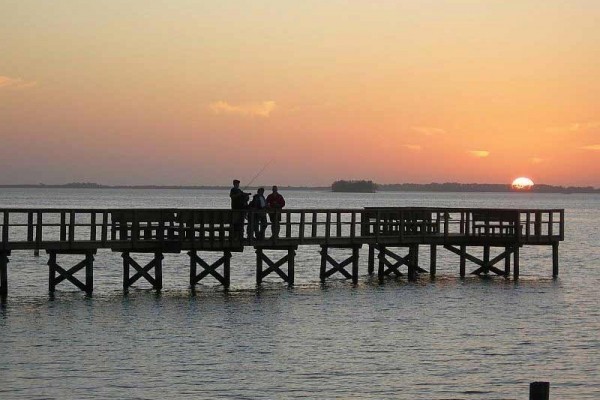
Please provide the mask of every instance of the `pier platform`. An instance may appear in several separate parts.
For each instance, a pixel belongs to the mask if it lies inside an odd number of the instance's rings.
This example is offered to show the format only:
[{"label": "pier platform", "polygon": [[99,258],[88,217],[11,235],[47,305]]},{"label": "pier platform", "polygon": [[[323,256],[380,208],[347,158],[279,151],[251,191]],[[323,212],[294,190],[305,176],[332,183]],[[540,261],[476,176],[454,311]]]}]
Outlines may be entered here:
[{"label": "pier platform", "polygon": [[[275,274],[293,286],[295,253],[299,246],[319,246],[320,261],[319,277],[323,281],[336,273],[357,283],[359,277],[358,264],[360,249],[366,246],[368,253],[368,274],[374,274],[377,265],[377,275],[382,283],[389,276],[406,276],[408,280],[415,280],[421,274],[436,275],[438,246],[457,255],[460,276],[465,277],[467,261],[475,265],[472,274],[520,277],[519,252],[522,246],[552,246],[552,276],[558,276],[558,245],[564,238],[564,209],[494,209],[484,208],[367,207],[360,209],[290,209],[266,211],[246,211],[219,209],[0,209],[0,297],[8,294],[7,271],[11,255],[16,251],[44,251],[49,257],[49,291],[54,291],[59,283],[67,280],[88,294],[93,292],[93,257],[100,248],[122,253],[123,263],[123,286],[125,290],[139,279],[146,279],[157,290],[162,289],[162,260],[165,253],[188,253],[190,261],[190,286],[194,286],[203,279],[212,277],[227,288],[230,283],[230,261],[234,254],[252,249],[256,254],[256,271],[257,285],[269,274]],[[266,217],[269,222],[263,238],[247,237],[248,228]],[[82,260],[74,266],[64,268],[56,261],[60,254],[79,254]],[[426,269],[419,261],[419,246],[430,246],[430,259]],[[347,249],[348,257],[343,260],[335,260],[328,251],[333,248]],[[145,265],[137,264],[135,253],[153,253],[153,259]],[[222,256],[210,264],[201,256],[207,252],[219,252]],[[282,256],[277,260],[271,260],[264,250],[274,250]],[[483,257],[479,258],[468,251],[473,248],[483,249]],[[490,248],[501,248],[501,254],[491,258]]]}]

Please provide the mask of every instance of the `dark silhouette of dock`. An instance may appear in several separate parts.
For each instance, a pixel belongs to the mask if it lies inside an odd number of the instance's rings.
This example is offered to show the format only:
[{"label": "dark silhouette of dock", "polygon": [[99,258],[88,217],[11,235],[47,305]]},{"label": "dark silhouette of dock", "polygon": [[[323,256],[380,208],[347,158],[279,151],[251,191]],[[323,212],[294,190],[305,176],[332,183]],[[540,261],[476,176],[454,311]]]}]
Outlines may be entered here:
[{"label": "dark silhouette of dock", "polygon": [[[383,283],[387,276],[405,276],[412,281],[422,274],[436,275],[438,246],[457,255],[460,276],[465,277],[467,261],[475,265],[472,274],[483,275],[493,274],[518,279],[520,271],[519,258],[520,247],[530,245],[552,247],[552,276],[558,276],[558,245],[564,238],[564,209],[514,209],[369,207],[362,209],[289,209],[272,211],[281,215],[279,236],[272,237],[268,228],[265,239],[242,238],[237,222],[246,214],[245,224],[252,224],[259,212],[218,209],[0,209],[0,295],[6,296],[8,291],[7,269],[11,252],[24,250],[45,251],[49,258],[49,289],[52,293],[60,282],[68,281],[87,293],[93,292],[93,272],[94,256],[99,248],[123,253],[123,289],[127,288],[140,279],[146,279],[157,291],[162,288],[163,254],[188,252],[190,267],[190,284],[192,288],[204,278],[213,277],[226,288],[230,286],[230,261],[233,254],[251,248],[256,252],[256,280],[259,285],[267,275],[276,274],[289,284],[294,285],[294,266],[296,250],[301,245],[320,246],[320,276],[322,281],[335,274],[340,274],[356,283],[359,277],[359,252],[364,245],[368,248],[368,275],[374,274],[376,267],[379,280]],[[58,262],[62,254],[78,254],[83,259],[74,266],[64,267]],[[419,246],[430,246],[429,264],[426,269],[419,259]],[[328,251],[333,248],[347,249],[348,255],[344,260],[335,260]],[[153,254],[152,260],[144,266],[135,260],[135,253]],[[222,257],[210,264],[202,257],[205,252],[220,253]],[[281,258],[272,261],[264,250],[281,251]],[[470,248],[484,249],[482,259],[468,252]],[[492,257],[491,248],[500,249],[500,253]],[[74,275],[81,270],[82,279]]]}]

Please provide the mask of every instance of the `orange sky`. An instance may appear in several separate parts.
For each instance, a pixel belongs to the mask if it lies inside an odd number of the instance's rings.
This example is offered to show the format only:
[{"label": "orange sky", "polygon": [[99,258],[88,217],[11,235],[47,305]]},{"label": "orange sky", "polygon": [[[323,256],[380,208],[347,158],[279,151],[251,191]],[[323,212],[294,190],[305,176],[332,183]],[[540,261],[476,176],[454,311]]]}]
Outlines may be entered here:
[{"label": "orange sky", "polygon": [[327,185],[336,179],[370,179],[382,183],[409,182],[471,182],[508,183],[518,176],[526,176],[538,183],[600,186],[600,3],[596,0],[486,0],[292,1],[132,0],[93,2],[85,0],[40,1],[20,0],[0,5],[0,184],[87,181],[109,184],[229,184],[233,176],[248,182],[268,161],[273,161],[255,183],[287,185]]}]

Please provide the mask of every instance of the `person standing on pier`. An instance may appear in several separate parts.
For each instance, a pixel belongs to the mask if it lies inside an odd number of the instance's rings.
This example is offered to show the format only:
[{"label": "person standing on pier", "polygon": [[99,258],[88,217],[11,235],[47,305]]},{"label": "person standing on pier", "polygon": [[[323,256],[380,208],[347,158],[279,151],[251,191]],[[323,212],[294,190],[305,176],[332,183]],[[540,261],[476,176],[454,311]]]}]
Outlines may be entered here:
[{"label": "person standing on pier", "polygon": [[233,218],[233,232],[241,238],[243,235],[243,225],[246,212],[245,211],[248,207],[248,200],[251,193],[246,193],[241,189],[239,187],[240,181],[234,178],[233,182],[233,186],[230,191],[231,205],[231,210],[239,210],[239,212],[235,212]]},{"label": "person standing on pier", "polygon": [[272,225],[272,231],[273,237],[279,237],[280,226],[281,214],[279,210],[285,206],[285,201],[282,195],[278,191],[278,187],[273,185],[272,189],[272,193],[268,195],[266,199],[267,209],[269,209],[269,218]]},{"label": "person standing on pier", "polygon": [[252,227],[251,231],[249,223],[248,230],[248,237],[250,238],[253,231],[255,239],[260,240],[264,239],[265,232],[267,224],[267,220],[266,215],[264,211],[267,205],[266,200],[264,196],[264,188],[261,187],[257,190],[257,194],[254,195],[252,200],[250,203],[250,209],[254,211],[253,216]]}]

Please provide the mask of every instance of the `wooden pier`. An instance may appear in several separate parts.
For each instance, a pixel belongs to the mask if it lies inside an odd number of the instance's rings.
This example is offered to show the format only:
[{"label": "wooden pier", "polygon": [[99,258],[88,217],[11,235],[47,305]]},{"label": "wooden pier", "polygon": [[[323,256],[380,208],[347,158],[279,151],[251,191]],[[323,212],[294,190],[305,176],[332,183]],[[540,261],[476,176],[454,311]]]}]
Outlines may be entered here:
[{"label": "wooden pier", "polygon": [[[68,281],[90,295],[93,290],[93,264],[97,249],[110,249],[123,255],[123,286],[125,290],[138,280],[144,278],[157,290],[162,289],[163,254],[187,252],[190,262],[190,284],[192,288],[203,279],[213,277],[226,288],[230,286],[230,261],[233,254],[250,247],[256,252],[256,281],[259,285],[267,275],[276,274],[290,285],[294,284],[294,264],[297,247],[303,245],[319,246],[321,258],[319,276],[322,282],[336,273],[357,283],[359,276],[359,252],[364,245],[368,247],[368,275],[374,274],[377,257],[377,276],[382,283],[389,276],[406,276],[408,280],[416,280],[420,274],[436,275],[438,246],[457,255],[460,276],[465,277],[467,261],[475,265],[472,274],[510,276],[512,259],[512,275],[516,280],[520,274],[519,252],[522,245],[552,246],[552,276],[558,276],[558,245],[564,238],[564,209],[511,209],[367,207],[363,209],[289,209],[272,211],[279,219],[278,235],[274,236],[270,225],[263,240],[244,237],[248,225],[253,226],[256,219],[265,217],[265,212],[216,209],[0,209],[0,297],[8,294],[7,270],[10,256],[16,251],[46,251],[49,259],[49,291],[54,292],[58,284]],[[72,267],[60,265],[60,256],[65,254],[79,255],[82,260]],[[419,246],[430,246],[429,270],[419,260]],[[344,249],[348,254],[344,260],[336,260],[331,256],[330,249]],[[152,261],[141,266],[134,257],[140,253],[152,254]],[[210,263],[203,258],[203,253],[222,253],[216,262]],[[468,251],[474,248],[483,249],[483,257],[479,258]],[[281,258],[273,260],[264,251],[280,253]],[[500,248],[500,254],[491,257],[491,248]],[[84,270],[81,279],[74,274]]]}]

